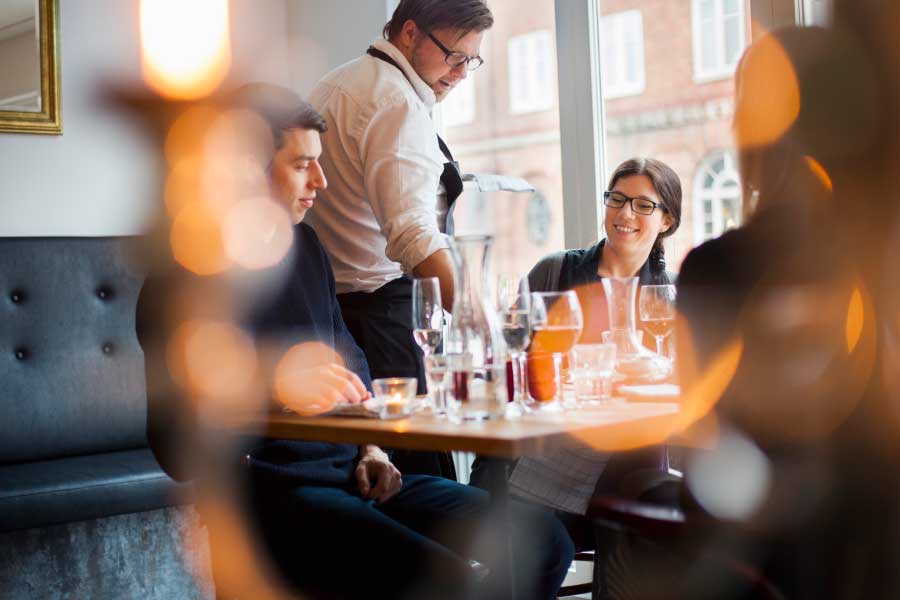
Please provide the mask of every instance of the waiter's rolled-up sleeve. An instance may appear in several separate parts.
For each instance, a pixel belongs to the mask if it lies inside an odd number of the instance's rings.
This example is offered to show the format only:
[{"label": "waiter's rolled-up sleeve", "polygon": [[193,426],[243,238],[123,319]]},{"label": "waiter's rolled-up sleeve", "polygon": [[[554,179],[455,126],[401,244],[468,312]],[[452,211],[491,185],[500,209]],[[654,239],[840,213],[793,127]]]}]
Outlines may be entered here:
[{"label": "waiter's rolled-up sleeve", "polygon": [[437,251],[449,247],[447,237],[438,229],[436,204],[440,176],[443,170],[443,157],[438,146],[431,117],[423,107],[412,105],[401,96],[384,100],[370,120],[360,141],[364,172],[364,184],[376,219],[387,241],[385,253],[390,260],[400,263],[405,272],[410,273],[417,265]]}]

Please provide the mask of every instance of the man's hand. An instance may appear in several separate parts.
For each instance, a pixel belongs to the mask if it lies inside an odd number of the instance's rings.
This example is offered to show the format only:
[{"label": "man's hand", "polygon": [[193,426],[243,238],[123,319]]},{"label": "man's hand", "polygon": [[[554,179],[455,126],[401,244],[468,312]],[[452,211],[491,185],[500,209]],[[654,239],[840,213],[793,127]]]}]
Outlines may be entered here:
[{"label": "man's hand", "polygon": [[313,415],[331,410],[335,404],[346,403],[356,404],[362,402],[371,396],[360,379],[355,373],[337,364],[328,364],[285,373],[281,376],[276,373],[276,395],[284,406],[301,415]]},{"label": "man's hand", "polygon": [[402,485],[401,473],[390,461],[386,453],[374,445],[360,446],[360,458],[355,472],[361,497],[365,499],[373,499],[378,503],[382,503],[388,500],[398,492]]}]

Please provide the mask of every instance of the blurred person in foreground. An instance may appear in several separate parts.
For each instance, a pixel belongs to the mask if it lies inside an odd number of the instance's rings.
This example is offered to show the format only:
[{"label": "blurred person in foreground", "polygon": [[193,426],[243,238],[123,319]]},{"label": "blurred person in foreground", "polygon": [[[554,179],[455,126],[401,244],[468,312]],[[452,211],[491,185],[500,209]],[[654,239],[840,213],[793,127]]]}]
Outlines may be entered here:
[{"label": "blurred person in foreground", "polygon": [[[310,220],[334,266],[338,298],[348,327],[365,353],[374,377],[405,376],[418,378],[418,394],[427,391],[422,352],[414,341],[412,327],[412,277],[438,277],[444,309],[452,309],[454,278],[447,234],[452,234],[451,209],[463,186],[459,167],[437,131],[431,112],[467,76],[484,62],[479,54],[484,34],[494,24],[491,12],[484,0],[400,0],[383,32],[362,55],[325,75],[310,92],[310,103],[325,116],[329,129],[323,136],[322,162],[333,182],[324,192]],[[397,452],[407,469],[455,478],[455,468],[447,455]]]},{"label": "blurred person in foreground", "polygon": [[[310,597],[460,598],[493,593],[507,584],[472,568],[467,559],[474,558],[489,568],[504,545],[498,541],[500,518],[489,514],[487,493],[437,477],[401,474],[384,451],[373,445],[360,446],[275,439],[252,440],[243,461],[246,471],[242,484],[253,524],[283,577]],[[367,398],[370,381],[366,360],[344,325],[335,296],[334,279],[327,257],[313,230],[302,221],[328,183],[320,165],[320,134],[327,129],[323,117],[289,90],[261,84],[244,86],[226,100],[228,109],[262,118],[270,132],[246,130],[241,145],[256,149],[256,158],[263,161],[268,196],[286,210],[293,226],[291,247],[278,264],[260,273],[247,274],[248,281],[231,290],[237,295],[273,273],[280,278],[246,304],[236,297],[236,323],[251,336],[261,358],[264,385],[274,393],[273,409],[284,407],[303,414],[325,411],[336,403],[359,403]],[[522,598],[552,598],[562,582],[572,558],[571,542],[550,514],[512,504],[514,571]],[[168,432],[159,430],[161,423],[151,416],[148,435],[164,466],[180,459],[165,450]],[[150,337],[146,318],[151,291],[139,301],[139,338]],[[154,372],[149,363],[167,360],[148,351],[148,373]],[[279,233],[262,228],[260,245]],[[211,539],[224,535],[211,524]],[[294,356],[285,370],[282,360]],[[230,547],[217,551],[227,557]],[[238,469],[237,455],[231,467]]]},{"label": "blurred person in foreground", "polygon": [[870,597],[858,590],[873,589],[869,559],[860,557],[857,550],[881,537],[872,512],[882,501],[862,498],[885,474],[860,459],[854,448],[866,410],[859,409],[869,384],[875,355],[874,316],[864,279],[865,261],[842,213],[869,199],[853,193],[851,164],[866,161],[876,133],[872,96],[875,82],[871,63],[855,39],[838,31],[791,27],[764,34],[747,49],[737,69],[734,126],[747,218],[744,225],[692,250],[683,262],[678,282],[678,309],[682,320],[676,330],[681,381],[688,412],[715,403],[707,422],[719,433],[712,451],[697,450],[688,461],[684,477],[693,505],[687,524],[696,543],[686,563],[656,564],[656,578],[645,577],[651,566],[632,578],[642,592],[660,591],[682,598],[744,598],[766,586],[787,598]]}]

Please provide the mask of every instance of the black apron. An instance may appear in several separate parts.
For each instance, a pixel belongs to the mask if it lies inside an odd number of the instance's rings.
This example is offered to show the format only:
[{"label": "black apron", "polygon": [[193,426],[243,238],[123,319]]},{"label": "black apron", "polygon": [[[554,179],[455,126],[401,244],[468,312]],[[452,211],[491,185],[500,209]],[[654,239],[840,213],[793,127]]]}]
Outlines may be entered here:
[{"label": "black apron", "polygon": [[[407,274],[386,284],[373,292],[352,292],[337,295],[345,324],[366,356],[372,378],[400,376],[418,378],[418,394],[426,393],[426,380],[421,350],[414,340],[412,329],[412,278]],[[419,452],[395,450],[391,459],[402,473],[417,473],[443,476],[456,480],[456,471],[448,452]],[[440,179],[447,194],[447,216],[443,230],[451,236],[453,231],[452,212],[453,204],[462,191],[463,186],[458,164],[439,135],[438,144],[447,161]],[[394,66],[403,73],[399,66],[389,55],[370,46],[367,53]]]}]

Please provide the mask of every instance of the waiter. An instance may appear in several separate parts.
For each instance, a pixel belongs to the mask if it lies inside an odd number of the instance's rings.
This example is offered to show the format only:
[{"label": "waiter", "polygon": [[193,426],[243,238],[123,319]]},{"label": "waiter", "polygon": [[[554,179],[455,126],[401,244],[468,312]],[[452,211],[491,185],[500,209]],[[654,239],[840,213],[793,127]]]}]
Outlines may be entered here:
[{"label": "waiter", "polygon": [[[310,220],[330,257],[344,320],[366,356],[373,377],[406,376],[418,378],[420,394],[426,390],[421,351],[413,340],[411,322],[412,277],[438,277],[444,306],[450,310],[453,299],[453,268],[447,237],[449,212],[462,187],[458,166],[437,132],[430,114],[436,102],[443,100],[469,73],[484,63],[479,54],[484,31],[493,25],[493,16],[483,0],[402,0],[383,30],[383,39],[376,39],[362,56],[335,69],[318,82],[310,94],[310,103],[327,118],[328,130],[322,137],[323,152],[320,161],[332,184],[320,194]],[[452,463],[432,456],[429,464],[405,464],[407,470],[453,475]]]}]

